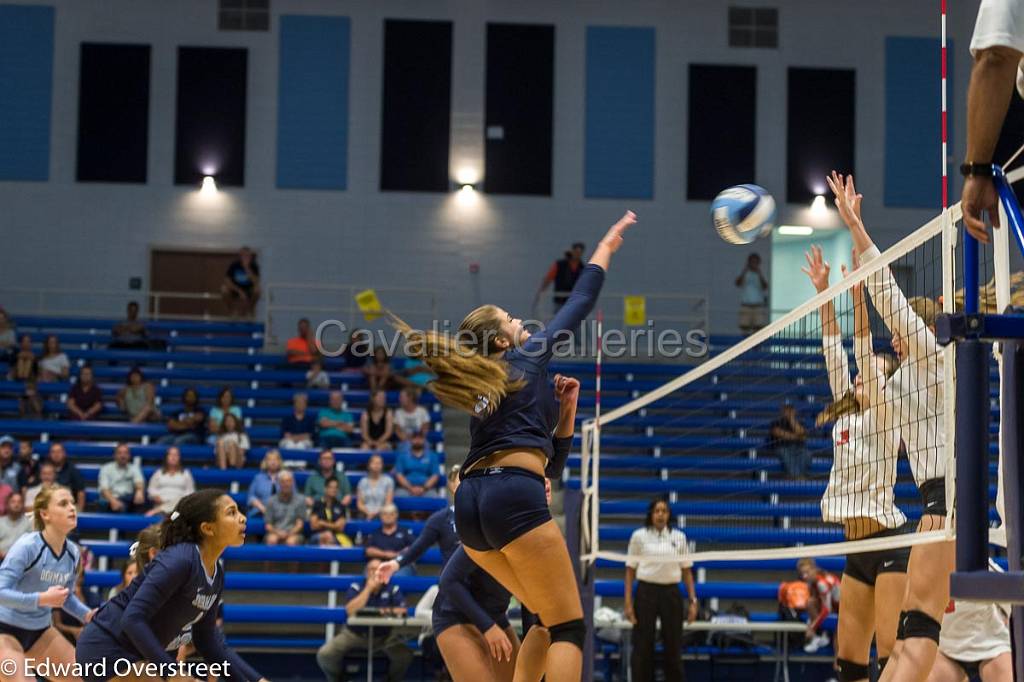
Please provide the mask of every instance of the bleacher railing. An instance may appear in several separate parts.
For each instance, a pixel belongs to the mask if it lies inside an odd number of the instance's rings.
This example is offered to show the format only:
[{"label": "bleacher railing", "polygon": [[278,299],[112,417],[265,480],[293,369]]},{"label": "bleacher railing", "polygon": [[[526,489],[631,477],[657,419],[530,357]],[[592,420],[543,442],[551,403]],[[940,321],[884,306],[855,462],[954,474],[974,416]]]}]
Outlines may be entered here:
[{"label": "bleacher railing", "polygon": [[120,319],[124,316],[125,306],[130,301],[138,301],[143,308],[142,318],[149,319],[227,320],[232,318],[216,314],[189,315],[167,310],[169,303],[187,301],[207,301],[211,304],[205,307],[221,310],[221,294],[217,292],[182,292],[131,290],[103,290],[60,288],[13,288],[0,288],[0,300],[6,310],[21,314],[32,314],[53,316],[96,317]]}]

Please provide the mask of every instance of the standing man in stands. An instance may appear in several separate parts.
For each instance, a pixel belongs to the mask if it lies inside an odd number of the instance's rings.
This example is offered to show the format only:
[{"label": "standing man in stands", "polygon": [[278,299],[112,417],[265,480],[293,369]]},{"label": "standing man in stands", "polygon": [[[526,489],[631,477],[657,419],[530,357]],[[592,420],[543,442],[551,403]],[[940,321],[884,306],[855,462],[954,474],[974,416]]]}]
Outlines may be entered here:
[{"label": "standing man in stands", "polygon": [[738,325],[743,336],[749,335],[766,326],[768,319],[767,302],[769,284],[761,270],[761,258],[758,253],[749,254],[745,267],[735,281],[735,286],[741,289],[740,309],[738,319]]},{"label": "standing man in stands", "polygon": [[253,252],[248,247],[244,247],[240,250],[238,259],[231,264],[226,272],[224,281],[222,285],[222,298],[231,316],[253,317],[256,305],[260,296],[260,270]]},{"label": "standing man in stands", "polygon": [[534,299],[534,307],[535,309],[543,293],[550,284],[554,283],[554,312],[558,311],[567,300],[582,270],[582,256],[585,248],[583,242],[575,242],[570,250],[565,252],[565,257],[553,263],[543,279]]}]

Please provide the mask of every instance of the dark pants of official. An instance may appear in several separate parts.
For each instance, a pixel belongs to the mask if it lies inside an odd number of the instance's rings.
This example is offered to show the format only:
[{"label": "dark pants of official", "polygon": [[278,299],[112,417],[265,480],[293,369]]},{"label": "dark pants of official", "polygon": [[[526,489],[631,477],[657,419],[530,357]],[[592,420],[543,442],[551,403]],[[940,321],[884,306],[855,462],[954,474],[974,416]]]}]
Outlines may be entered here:
[{"label": "dark pants of official", "polygon": [[664,652],[664,678],[666,682],[681,682],[685,679],[683,669],[680,649],[684,611],[678,584],[659,585],[640,581],[638,585],[634,601],[634,611],[638,624],[633,628],[632,674],[634,682],[649,682],[654,680],[654,666],[656,622],[660,618],[662,640]]}]

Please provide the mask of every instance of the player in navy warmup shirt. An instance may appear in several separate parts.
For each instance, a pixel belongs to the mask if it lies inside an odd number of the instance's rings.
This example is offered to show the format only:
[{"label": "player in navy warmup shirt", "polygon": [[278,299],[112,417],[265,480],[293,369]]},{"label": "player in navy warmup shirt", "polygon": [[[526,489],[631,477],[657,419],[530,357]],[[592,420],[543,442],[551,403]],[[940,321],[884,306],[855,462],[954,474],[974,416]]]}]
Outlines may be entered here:
[{"label": "player in navy warmup shirt", "polygon": [[[66,537],[77,527],[77,510],[70,490],[59,485],[42,489],[32,505],[36,532],[25,534],[15,542],[0,565],[0,661],[15,661],[15,672],[12,676],[5,669],[2,679],[9,682],[28,682],[36,678],[27,674],[26,658],[72,667],[75,660],[74,648],[52,624],[52,610],[61,609],[83,622],[88,622],[94,614],[74,594],[80,556],[78,547]],[[77,680],[76,676],[66,676],[62,680]]]},{"label": "player in navy warmup shirt", "polygon": [[[176,676],[177,664],[169,652],[190,641],[208,664],[229,664],[219,677],[247,682],[258,682],[262,677],[226,645],[216,619],[224,583],[224,570],[220,558],[227,546],[239,546],[244,542],[246,519],[229,496],[218,490],[206,489],[182,498],[161,527],[161,551],[146,568],[145,574],[103,606],[82,633],[77,645],[77,660],[94,673],[84,678],[88,682],[97,682],[115,677],[114,664],[116,660],[143,661],[160,665],[164,676]],[[94,674],[101,662],[106,662],[105,675]]]}]

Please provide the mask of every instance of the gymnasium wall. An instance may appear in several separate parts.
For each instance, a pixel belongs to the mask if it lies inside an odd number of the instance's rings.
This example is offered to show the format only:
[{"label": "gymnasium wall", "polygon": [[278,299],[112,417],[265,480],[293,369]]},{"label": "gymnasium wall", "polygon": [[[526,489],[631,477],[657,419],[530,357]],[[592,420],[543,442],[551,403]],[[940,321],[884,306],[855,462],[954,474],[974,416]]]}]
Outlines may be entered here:
[{"label": "gymnasium wall", "polygon": [[[525,315],[545,269],[573,240],[591,247],[626,207],[638,212],[641,222],[616,260],[607,289],[627,293],[689,291],[710,292],[715,330],[733,332],[738,293],[733,284],[749,250],[722,243],[710,226],[707,201],[687,201],[688,173],[702,173],[701,159],[688,159],[689,68],[691,64],[756,66],[755,147],[737,165],[753,162],[755,181],[777,195],[781,222],[808,223],[807,203],[787,204],[787,105],[808,107],[804,114],[827,122],[831,114],[825,101],[787,101],[791,67],[853,69],[856,93],[853,156],[866,216],[884,245],[938,213],[938,139],[898,140],[892,153],[917,159],[912,167],[886,155],[893,124],[915,131],[914,121],[895,120],[886,99],[934,93],[926,130],[938,126],[938,73],[924,73],[930,62],[915,41],[890,42],[893,37],[936,37],[938,3],[874,1],[825,4],[808,0],[753,4],[780,8],[778,49],[729,48],[726,4],[717,0],[441,1],[273,0],[270,32],[219,31],[214,0],[25,0],[0,6],[0,286],[125,290],[132,275],[146,279],[151,246],[232,247],[245,243],[259,250],[265,280],[432,288],[441,292],[441,314],[456,317],[478,302],[494,302]],[[487,35],[505,51],[522,39],[522,68],[543,82],[544,27],[554,27],[549,177],[499,178],[502,191],[463,205],[452,192],[406,191],[395,187],[437,182],[437,168],[382,176],[383,156],[429,150],[435,138],[408,141],[383,127],[411,119],[408,106],[383,105],[384,91],[408,92],[414,81],[400,68],[385,70],[384,59],[444,66],[445,23],[422,45],[385,44],[385,20],[450,21],[450,85],[426,76],[417,86],[434,104],[450,86],[450,176],[465,168],[484,171]],[[149,45],[148,126],[144,182],[77,182],[81,43]],[[230,153],[245,160],[215,201],[202,200],[195,185],[175,185],[183,176],[174,136],[184,109],[201,137],[203,102],[183,102],[177,94],[179,48],[239,48],[245,61],[227,59],[226,70],[244,68],[244,146]],[[954,3],[950,24],[956,77],[950,99],[954,122],[962,121],[969,62],[967,47],[978,2]],[[543,134],[545,102],[527,101],[515,115]],[[488,31],[488,23],[540,25],[540,31]],[[28,119],[30,135],[13,138],[4,121]],[[412,40],[399,21],[387,24],[389,41]],[[217,92],[217,108],[232,110],[239,94]],[[956,125],[950,159],[962,159],[962,126]],[[492,61],[495,74],[514,84],[516,71]],[[42,42],[25,38],[23,22],[36,22]],[[432,115],[416,129],[433,136],[440,127]],[[546,160],[543,152],[521,161],[534,170]],[[709,165],[728,170],[728,160],[710,154]],[[768,261],[770,244],[753,245]],[[24,7],[46,8],[25,20]],[[279,87],[279,68],[291,76]]]}]

